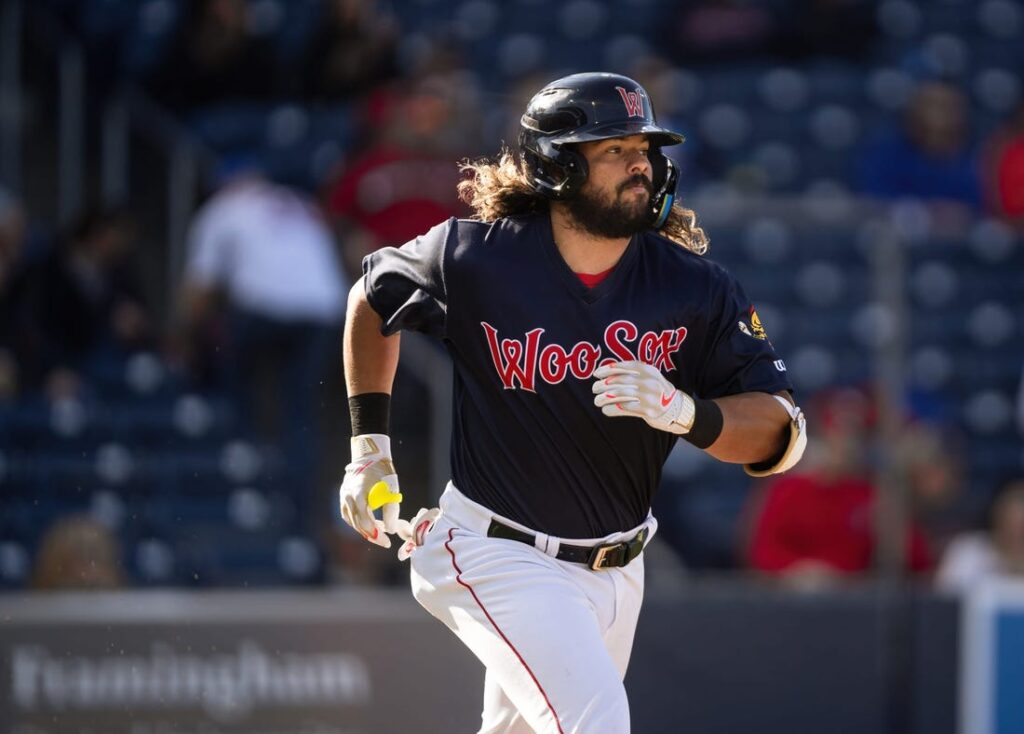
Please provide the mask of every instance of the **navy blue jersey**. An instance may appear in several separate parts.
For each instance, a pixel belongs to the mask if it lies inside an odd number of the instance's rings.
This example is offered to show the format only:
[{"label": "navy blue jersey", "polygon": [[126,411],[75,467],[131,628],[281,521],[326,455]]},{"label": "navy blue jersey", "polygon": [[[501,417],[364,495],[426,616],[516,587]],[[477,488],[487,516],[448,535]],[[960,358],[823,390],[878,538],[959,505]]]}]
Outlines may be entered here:
[{"label": "navy blue jersey", "polygon": [[646,518],[667,457],[678,437],[652,428],[639,418],[608,418],[593,404],[592,371],[605,362],[638,359],[658,366],[669,381],[686,392],[705,399],[752,391],[773,392],[792,389],[784,369],[741,287],[722,267],[652,232],[634,236],[612,273],[593,289],[584,285],[563,260],[554,243],[548,214],[485,223],[451,219],[400,248],[386,248],[369,255],[363,262],[367,300],[383,320],[383,334],[409,328],[442,338],[454,361],[454,393],[451,468],[454,484],[470,498],[511,519],[542,532],[562,537],[591,538],[635,527]]}]

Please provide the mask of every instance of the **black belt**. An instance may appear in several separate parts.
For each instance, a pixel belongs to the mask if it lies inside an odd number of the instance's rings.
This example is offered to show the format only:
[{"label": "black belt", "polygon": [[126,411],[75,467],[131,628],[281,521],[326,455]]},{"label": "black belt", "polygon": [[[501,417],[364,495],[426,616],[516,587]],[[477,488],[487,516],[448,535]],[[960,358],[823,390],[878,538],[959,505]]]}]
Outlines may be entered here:
[{"label": "black belt", "polygon": [[[561,543],[555,558],[562,560],[586,565],[595,570],[625,566],[638,556],[643,549],[648,533],[646,526],[631,539],[616,543],[593,546],[579,546]],[[487,536],[517,541],[533,546],[535,545],[535,538],[533,534],[510,527],[493,518],[487,532]]]}]

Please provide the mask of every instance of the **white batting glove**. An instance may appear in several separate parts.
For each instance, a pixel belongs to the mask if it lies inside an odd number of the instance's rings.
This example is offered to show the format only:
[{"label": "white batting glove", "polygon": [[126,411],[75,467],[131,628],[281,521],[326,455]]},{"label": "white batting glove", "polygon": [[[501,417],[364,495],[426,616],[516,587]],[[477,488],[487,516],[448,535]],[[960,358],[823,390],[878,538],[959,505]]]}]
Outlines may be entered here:
[{"label": "white batting glove", "polygon": [[642,419],[653,428],[681,435],[688,433],[694,422],[695,406],[692,397],[674,387],[656,367],[637,361],[624,361],[597,368],[592,375],[597,378],[592,387],[595,396],[594,403],[608,417],[636,417]]},{"label": "white batting glove", "polygon": [[[351,438],[352,462],[346,466],[344,479],[339,491],[340,510],[344,520],[367,540],[384,548],[391,548],[391,541],[387,534],[398,532],[401,522],[399,518],[399,503],[401,498],[396,471],[391,457],[390,438],[383,434],[364,434]],[[377,492],[373,499],[382,509],[383,521],[375,519],[370,503],[371,488],[382,482],[386,485],[387,491],[382,498]]]},{"label": "white batting glove", "polygon": [[411,556],[415,549],[423,545],[427,534],[432,528],[441,512],[437,508],[421,508],[411,521],[399,521],[405,525],[400,526],[397,532],[402,539],[406,541],[398,551],[398,559],[402,561],[406,560]]}]

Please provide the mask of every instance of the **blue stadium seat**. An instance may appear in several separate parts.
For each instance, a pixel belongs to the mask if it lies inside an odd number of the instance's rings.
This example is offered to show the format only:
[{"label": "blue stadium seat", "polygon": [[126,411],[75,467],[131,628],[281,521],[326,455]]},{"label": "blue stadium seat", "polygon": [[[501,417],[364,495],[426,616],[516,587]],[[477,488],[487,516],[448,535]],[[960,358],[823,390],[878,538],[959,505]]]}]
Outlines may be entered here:
[{"label": "blue stadium seat", "polygon": [[[137,10],[121,29],[120,42],[121,67],[123,72],[133,78],[144,78],[161,62],[182,18],[183,4],[177,0],[144,0],[136,4]],[[132,3],[120,3],[127,6]]]},{"label": "blue stadium seat", "polygon": [[970,435],[967,454],[968,462],[969,478],[973,492],[991,490],[1001,481],[1010,476],[1017,475],[1024,471],[1024,451],[1021,447],[1019,439],[1011,431],[995,435]]},{"label": "blue stadium seat", "polygon": [[246,103],[235,102],[202,109],[189,119],[189,126],[208,146],[221,153],[244,152],[260,148],[265,144],[266,136],[267,118],[274,106],[268,103]]},{"label": "blue stadium seat", "polygon": [[609,14],[607,22],[607,27],[619,33],[626,33],[646,37],[653,37],[662,32],[665,27],[672,22],[678,6],[674,3],[652,2],[610,2],[606,3]]},{"label": "blue stadium seat", "polygon": [[184,577],[184,572],[175,554],[174,545],[162,536],[150,529],[135,536],[125,538],[124,549],[127,570],[134,583],[143,586],[162,586],[172,584],[178,585],[188,583]]},{"label": "blue stadium seat", "polygon": [[570,45],[576,43],[598,42],[609,35],[611,31],[622,32],[609,23],[609,4],[595,0],[570,0],[552,7],[554,14],[552,18],[556,37]]},{"label": "blue stadium seat", "polygon": [[757,99],[762,70],[757,66],[723,69],[710,69],[701,75],[704,93],[703,99],[705,108],[718,104],[728,103],[741,106],[745,109],[750,109],[749,105]]},{"label": "blue stadium seat", "polygon": [[812,101],[816,103],[839,103],[856,109],[864,104],[866,95],[864,70],[855,64],[825,60],[823,61],[812,61],[807,68],[807,77]]},{"label": "blue stadium seat", "polygon": [[678,552],[686,564],[698,569],[729,569],[737,564],[740,539],[737,529],[752,482],[738,466],[709,462],[695,475],[682,482],[666,481],[655,501],[655,511],[662,529],[660,536]]},{"label": "blue stadium seat", "polygon": [[975,25],[977,5],[973,2],[956,3],[923,3],[919,6],[923,12],[923,32],[928,35],[941,32],[956,34]]},{"label": "blue stadium seat", "polygon": [[9,535],[0,526],[0,589],[14,589],[24,586],[29,579],[32,569],[32,559],[30,546]]},{"label": "blue stadium seat", "polygon": [[312,582],[321,577],[323,560],[315,547],[308,541],[274,533],[256,533],[220,528],[196,532],[178,542],[175,547],[175,555],[187,582],[199,586],[278,585],[301,582]]},{"label": "blue stadium seat", "polygon": [[134,1],[116,0],[87,0],[86,2],[70,3],[78,12],[77,20],[79,29],[87,39],[109,39],[118,38],[133,26],[140,4]]},{"label": "blue stadium seat", "polygon": [[323,183],[324,177],[330,174],[344,153],[339,146],[328,141],[308,139],[293,145],[275,148],[267,148],[258,152],[257,157],[260,167],[273,181],[312,193]]},{"label": "blue stadium seat", "polygon": [[306,46],[317,26],[324,19],[325,9],[325,3],[321,0],[288,0],[280,3],[284,12],[284,17],[274,36],[274,41],[281,59],[287,63],[300,57],[305,50]]}]

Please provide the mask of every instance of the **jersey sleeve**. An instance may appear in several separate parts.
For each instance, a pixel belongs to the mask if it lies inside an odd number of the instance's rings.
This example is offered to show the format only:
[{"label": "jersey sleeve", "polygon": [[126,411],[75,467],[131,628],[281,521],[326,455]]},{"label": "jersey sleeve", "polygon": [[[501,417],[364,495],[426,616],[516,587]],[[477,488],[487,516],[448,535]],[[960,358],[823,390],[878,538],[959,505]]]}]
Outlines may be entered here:
[{"label": "jersey sleeve", "polygon": [[447,242],[452,237],[456,219],[450,219],[402,246],[381,248],[363,259],[364,284],[368,302],[383,320],[382,334],[390,335],[404,329],[418,331],[441,338],[445,336],[448,295],[444,277]]},{"label": "jersey sleeve", "polygon": [[763,392],[772,393],[792,389],[784,364],[776,353],[754,308],[739,283],[723,272],[724,280],[714,307],[719,315],[710,322],[706,346],[706,351],[697,376],[697,392],[700,398],[709,399],[747,392]]}]

